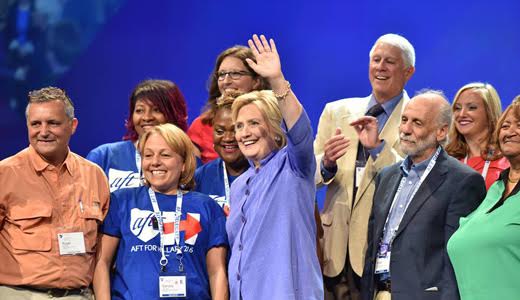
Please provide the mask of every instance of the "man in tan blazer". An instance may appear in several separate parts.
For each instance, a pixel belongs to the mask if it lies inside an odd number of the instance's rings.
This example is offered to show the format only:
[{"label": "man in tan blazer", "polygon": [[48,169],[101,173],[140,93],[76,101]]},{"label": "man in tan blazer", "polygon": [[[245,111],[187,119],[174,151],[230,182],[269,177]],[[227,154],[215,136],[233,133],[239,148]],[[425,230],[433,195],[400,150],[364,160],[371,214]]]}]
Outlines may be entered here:
[{"label": "man in tan blazer", "polygon": [[359,299],[359,282],[362,274],[367,241],[367,229],[374,191],[374,180],[376,173],[384,167],[401,160],[402,156],[398,146],[398,130],[402,109],[409,99],[404,87],[415,71],[415,54],[413,46],[403,37],[395,34],[385,34],[377,40],[370,51],[369,78],[373,91],[368,97],[342,99],[327,104],[320,118],[316,139],[314,144],[315,154],[319,167],[316,174],[316,182],[318,186],[326,185],[326,195],[324,208],[321,215],[324,232],[323,240],[325,299]]}]

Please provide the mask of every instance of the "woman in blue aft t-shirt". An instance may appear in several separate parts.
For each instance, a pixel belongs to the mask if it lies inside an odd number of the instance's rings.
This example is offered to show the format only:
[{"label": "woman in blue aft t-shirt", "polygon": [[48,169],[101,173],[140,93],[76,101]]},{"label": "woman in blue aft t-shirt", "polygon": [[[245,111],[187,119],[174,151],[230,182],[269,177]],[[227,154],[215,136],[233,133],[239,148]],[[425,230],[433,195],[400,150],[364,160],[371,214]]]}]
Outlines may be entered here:
[{"label": "woman in blue aft t-shirt", "polygon": [[129,113],[128,118],[125,122],[127,132],[121,141],[100,145],[88,153],[87,158],[101,167],[107,176],[109,181],[110,193],[120,189],[139,187],[141,183],[141,157],[138,150],[138,140],[143,134],[154,126],[166,123],[171,123],[185,131],[187,130],[187,109],[185,99],[178,86],[169,80],[146,80],[139,83],[134,89],[129,100]]},{"label": "woman in blue aft t-shirt", "polygon": [[227,217],[229,213],[230,188],[233,181],[249,168],[249,163],[240,150],[236,140],[234,126],[231,115],[231,106],[235,98],[243,94],[239,91],[228,91],[216,101],[215,115],[212,121],[213,131],[214,149],[220,157],[199,167],[195,173],[196,186],[194,190],[208,195],[216,201],[224,210]]},{"label": "woman in blue aft t-shirt", "polygon": [[[139,149],[142,156],[142,169],[147,185],[136,188],[122,189],[112,193],[110,208],[102,228],[103,233],[99,247],[99,255],[95,270],[93,283],[96,300],[117,299],[154,299],[171,298],[194,299],[227,299],[229,294],[226,270],[226,259],[228,243],[225,227],[226,219],[222,210],[215,201],[203,194],[189,191],[195,186],[193,178],[196,162],[193,145],[187,135],[179,128],[171,124],[163,124],[150,129],[141,136],[139,143]],[[111,276],[110,269],[115,255],[115,271]]]}]

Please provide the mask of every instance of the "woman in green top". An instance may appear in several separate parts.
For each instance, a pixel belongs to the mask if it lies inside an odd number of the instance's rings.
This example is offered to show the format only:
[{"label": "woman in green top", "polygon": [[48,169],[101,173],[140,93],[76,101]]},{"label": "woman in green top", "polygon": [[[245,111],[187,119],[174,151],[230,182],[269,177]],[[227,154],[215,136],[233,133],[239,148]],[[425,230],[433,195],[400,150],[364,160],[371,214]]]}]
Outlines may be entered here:
[{"label": "woman in green top", "polygon": [[520,239],[520,187],[518,183],[520,179],[520,94],[506,110],[499,120],[495,135],[499,148],[510,164],[510,168],[503,171],[498,179],[490,188],[486,197],[481,205],[469,216],[460,220],[460,226],[450,239],[448,243],[448,253],[454,268],[461,298],[463,300],[499,299],[503,300],[520,299]]}]

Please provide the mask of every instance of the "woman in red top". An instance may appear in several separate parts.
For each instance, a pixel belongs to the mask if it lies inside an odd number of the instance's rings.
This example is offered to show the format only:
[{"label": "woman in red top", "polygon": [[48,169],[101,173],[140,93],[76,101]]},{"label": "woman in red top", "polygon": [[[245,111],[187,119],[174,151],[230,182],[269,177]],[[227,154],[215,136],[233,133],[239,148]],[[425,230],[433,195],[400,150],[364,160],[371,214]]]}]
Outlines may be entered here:
[{"label": "woman in red top", "polygon": [[215,114],[216,104],[216,100],[226,91],[235,90],[244,93],[256,90],[270,89],[266,80],[258,75],[246,62],[246,57],[256,62],[253,54],[249,48],[238,45],[227,49],[220,53],[216,60],[215,67],[209,79],[209,96],[203,113],[193,121],[187,132],[193,143],[197,145],[201,153],[201,158],[203,163],[208,162],[218,157],[213,147],[213,137],[212,120]]},{"label": "woman in red top", "polygon": [[452,106],[453,116],[453,124],[450,130],[449,137],[449,143],[446,147],[446,151],[452,156],[457,158],[461,161],[482,174],[485,179],[487,190],[495,182],[501,172],[509,167],[509,163],[502,155],[492,140],[492,136],[499,118],[502,111],[500,98],[494,87],[488,83],[475,82],[467,84],[460,89],[455,96]]}]

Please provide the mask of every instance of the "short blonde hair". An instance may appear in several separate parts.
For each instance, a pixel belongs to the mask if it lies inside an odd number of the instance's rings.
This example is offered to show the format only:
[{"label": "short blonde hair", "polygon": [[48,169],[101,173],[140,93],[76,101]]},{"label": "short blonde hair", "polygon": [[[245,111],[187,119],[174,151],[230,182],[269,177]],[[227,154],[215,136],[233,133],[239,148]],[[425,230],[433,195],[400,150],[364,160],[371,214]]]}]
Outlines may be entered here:
[{"label": "short blonde hair", "polygon": [[281,127],[281,122],[283,121],[283,117],[279,108],[277,100],[272,91],[268,90],[264,90],[262,91],[254,91],[240,96],[235,99],[232,105],[232,119],[235,124],[240,110],[240,109],[249,104],[254,104],[260,111],[265,120],[274,141],[276,145],[277,149],[283,148],[287,143],[285,134]]},{"label": "short blonde hair", "polygon": [[183,159],[184,165],[184,169],[181,173],[179,180],[179,187],[185,190],[192,190],[195,186],[194,175],[196,167],[196,159],[193,145],[190,139],[184,131],[178,127],[170,123],[166,123],[154,127],[149,131],[142,135],[139,141],[139,151],[143,153],[145,144],[151,135],[156,134],[160,135],[165,140],[169,147]]},{"label": "short blonde hair", "polygon": [[[478,94],[483,101],[484,106],[488,122],[489,134],[485,146],[481,155],[484,159],[491,160],[495,160],[502,157],[499,152],[496,151],[496,145],[494,141],[493,134],[497,126],[497,122],[500,117],[502,110],[500,98],[495,88],[490,83],[472,82],[459,89],[454,98],[452,105],[452,111],[454,110],[455,106],[458,102],[461,95],[465,91],[470,90]],[[459,158],[465,157],[468,153],[469,149],[466,141],[463,135],[458,132],[454,123],[449,130],[449,143],[446,148],[446,151],[452,156]]]}]

